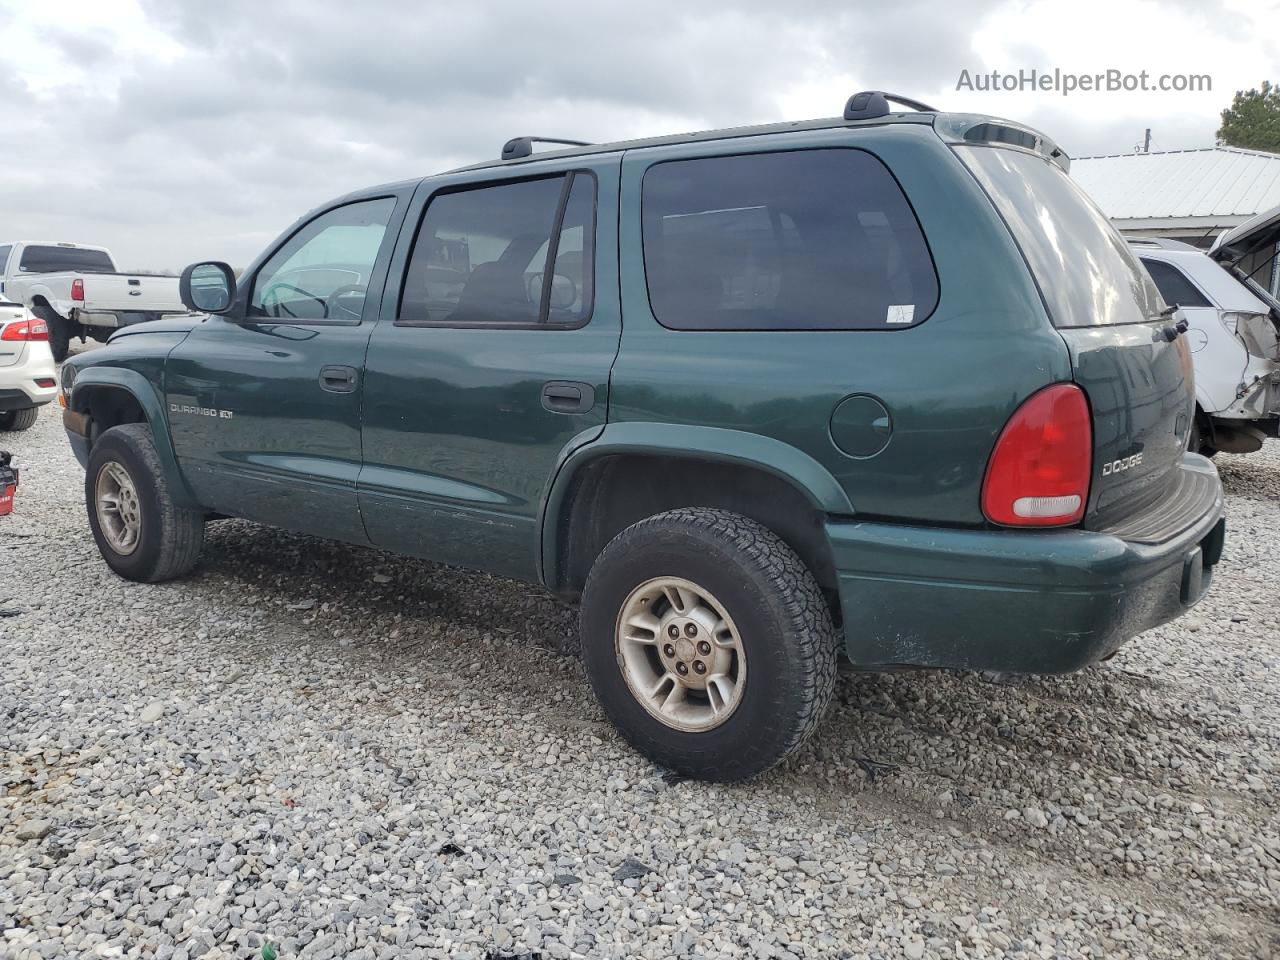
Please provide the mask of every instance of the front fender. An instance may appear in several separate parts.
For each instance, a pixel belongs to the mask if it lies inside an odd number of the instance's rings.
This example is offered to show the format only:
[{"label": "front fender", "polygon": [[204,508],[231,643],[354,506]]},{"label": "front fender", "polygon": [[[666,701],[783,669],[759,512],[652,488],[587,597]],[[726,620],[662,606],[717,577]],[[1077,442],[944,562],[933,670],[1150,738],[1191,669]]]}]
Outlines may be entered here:
[{"label": "front fender", "polygon": [[88,406],[87,399],[93,389],[103,388],[121,390],[131,395],[141,408],[152,433],[153,440],[170,491],[177,505],[193,509],[199,507],[183,479],[174,451],[164,404],[154,385],[141,373],[126,368],[106,366],[90,366],[79,370],[68,401],[68,410],[83,414]]},{"label": "front fender", "polygon": [[559,573],[556,569],[564,503],[580,470],[595,460],[612,455],[631,454],[682,457],[750,467],[765,471],[791,484],[818,509],[828,514],[850,516],[856,514],[851,500],[830,472],[812,457],[797,448],[767,436],[732,429],[651,422],[608,423],[596,440],[575,446],[563,453],[539,519],[541,542],[538,573],[543,584],[550,584]]}]

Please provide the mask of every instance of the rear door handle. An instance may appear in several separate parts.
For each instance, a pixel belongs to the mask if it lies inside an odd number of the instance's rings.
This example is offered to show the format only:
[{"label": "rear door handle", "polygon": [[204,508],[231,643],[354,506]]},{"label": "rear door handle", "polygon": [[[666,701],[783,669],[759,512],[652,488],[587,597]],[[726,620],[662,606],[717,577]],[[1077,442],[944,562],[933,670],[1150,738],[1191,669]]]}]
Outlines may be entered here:
[{"label": "rear door handle", "polygon": [[575,414],[587,412],[594,406],[595,398],[594,387],[584,382],[558,380],[546,382],[542,391],[542,406],[552,413]]},{"label": "rear door handle", "polygon": [[355,391],[358,379],[358,372],[354,367],[339,365],[330,365],[322,368],[319,375],[319,384],[324,391],[335,393],[350,393]]}]

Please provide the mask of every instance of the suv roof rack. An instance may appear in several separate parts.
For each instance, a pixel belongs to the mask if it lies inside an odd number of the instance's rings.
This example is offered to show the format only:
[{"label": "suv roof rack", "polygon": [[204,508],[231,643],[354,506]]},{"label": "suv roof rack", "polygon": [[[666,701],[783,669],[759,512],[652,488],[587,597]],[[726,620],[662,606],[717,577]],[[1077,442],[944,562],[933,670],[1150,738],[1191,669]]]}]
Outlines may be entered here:
[{"label": "suv roof rack", "polygon": [[501,160],[510,160],[532,156],[532,144],[536,142],[576,146],[585,146],[592,145],[587,142],[578,140],[535,136],[524,136],[512,138],[504,144],[501,151]]},{"label": "suv roof rack", "polygon": [[882,91],[863,91],[853,95],[847,102],[843,114],[844,120],[858,120],[878,118],[890,113],[889,100],[920,112],[938,112],[935,108],[913,99]]}]

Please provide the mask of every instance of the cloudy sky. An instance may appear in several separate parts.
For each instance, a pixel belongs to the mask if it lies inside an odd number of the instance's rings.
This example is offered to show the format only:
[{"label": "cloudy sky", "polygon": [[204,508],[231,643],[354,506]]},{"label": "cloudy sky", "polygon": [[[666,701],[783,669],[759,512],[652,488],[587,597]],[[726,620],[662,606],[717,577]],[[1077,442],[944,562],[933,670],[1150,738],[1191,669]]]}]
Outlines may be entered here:
[{"label": "cloudy sky", "polygon": [[[1263,0],[1083,0],[1067,4],[1045,0],[895,0],[873,4],[848,0],[761,0],[529,3],[522,0],[360,0],[0,0],[0,110],[4,163],[0,176],[0,239],[53,239],[108,245],[124,269],[178,269],[194,259],[220,258],[242,266],[299,214],[332,196],[369,184],[418,176],[496,155],[509,136],[532,133],[601,140],[838,114],[848,93],[870,87],[904,93],[944,109],[989,113],[1029,122],[1050,134],[1073,156],[1131,152],[1151,126],[1154,150],[1208,146],[1233,91],[1280,78],[1280,49],[1273,39],[1280,3]],[[1209,74],[1209,93],[1030,93],[956,90],[960,74],[1031,69],[1045,71]]]}]

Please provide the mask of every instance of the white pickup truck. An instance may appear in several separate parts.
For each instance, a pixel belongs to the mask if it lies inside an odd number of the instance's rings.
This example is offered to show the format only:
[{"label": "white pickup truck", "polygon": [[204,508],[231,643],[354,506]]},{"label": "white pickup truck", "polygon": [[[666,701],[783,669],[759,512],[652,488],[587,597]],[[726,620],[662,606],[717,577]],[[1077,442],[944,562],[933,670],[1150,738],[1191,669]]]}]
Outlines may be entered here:
[{"label": "white pickup truck", "polygon": [[62,242],[21,241],[0,243],[0,298],[22,304],[48,325],[50,346],[56,361],[65,359],[72,338],[105,340],[115,328],[170,315],[190,312],[180,301],[178,277],[119,274],[109,252],[105,248]]}]

